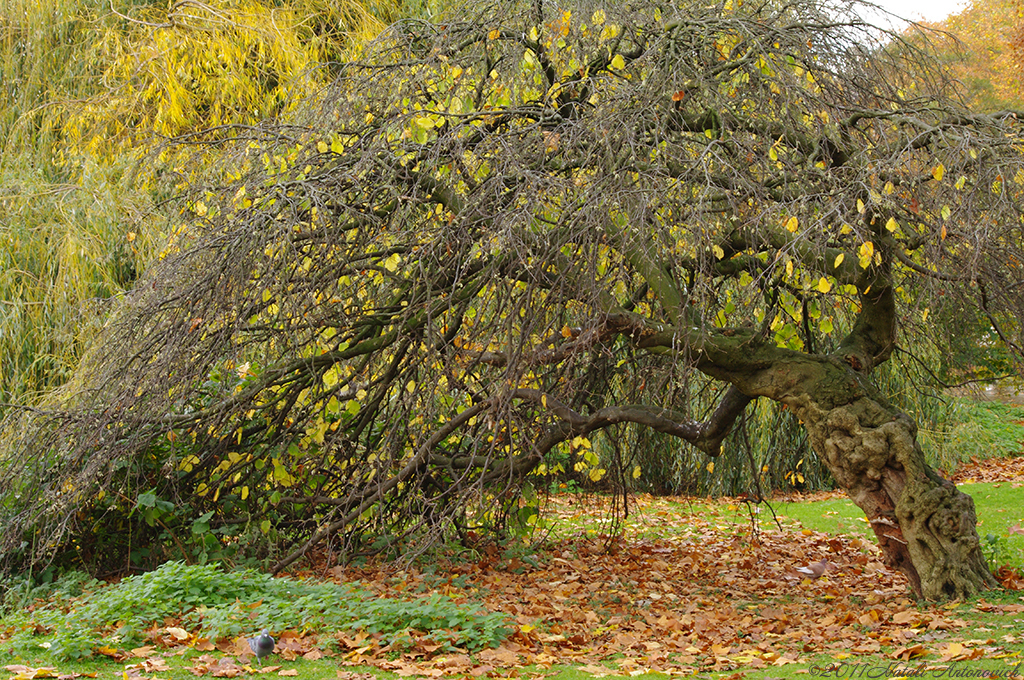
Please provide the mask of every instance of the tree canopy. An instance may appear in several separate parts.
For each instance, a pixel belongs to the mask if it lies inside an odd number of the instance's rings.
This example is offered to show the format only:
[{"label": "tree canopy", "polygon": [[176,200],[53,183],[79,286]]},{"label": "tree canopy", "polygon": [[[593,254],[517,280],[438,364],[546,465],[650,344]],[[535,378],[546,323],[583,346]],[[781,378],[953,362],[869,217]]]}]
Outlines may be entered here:
[{"label": "tree canopy", "polygon": [[[1024,314],[1021,193],[1024,177],[1017,113],[965,110],[923,41],[906,41],[864,23],[842,3],[655,2],[553,4],[504,0],[463,8],[440,22],[401,21],[389,29],[287,122],[267,124],[226,145],[216,180],[188,187],[177,236],[116,312],[60,401],[8,427],[2,480],[7,560],[124,551],[131,532],[217,529],[221,549],[246,532],[273,539],[282,568],[328,538],[352,552],[516,529],[537,519],[531,482],[558,464],[624,487],[634,472],[626,425],[650,428],[716,456],[733,423],[756,398],[779,401],[800,418],[817,453],[868,516],[888,559],[926,597],[961,596],[994,583],[979,552],[971,501],[926,466],[913,423],[871,385],[871,372],[899,349],[912,353],[920,325],[954,309],[953,336],[988,327],[1019,358]],[[692,408],[695,393],[711,388],[718,403],[705,413]],[[129,532],[98,537],[98,523],[122,522]]]}]

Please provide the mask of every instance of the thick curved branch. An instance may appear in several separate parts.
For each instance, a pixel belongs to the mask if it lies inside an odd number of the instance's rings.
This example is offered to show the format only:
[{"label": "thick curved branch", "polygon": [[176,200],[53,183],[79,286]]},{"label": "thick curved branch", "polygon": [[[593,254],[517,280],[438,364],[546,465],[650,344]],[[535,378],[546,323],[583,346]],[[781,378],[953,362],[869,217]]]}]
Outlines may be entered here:
[{"label": "thick curved branch", "polygon": [[896,316],[894,290],[887,280],[877,280],[875,284],[860,295],[861,309],[857,316],[853,329],[842,341],[836,352],[847,363],[856,370],[866,372],[883,363],[889,358],[895,346],[895,334]]},{"label": "thick curved branch", "polygon": [[564,403],[536,389],[524,388],[515,390],[514,397],[539,403],[568,426],[562,429],[560,442],[572,436],[579,436],[614,424],[630,422],[646,426],[658,431],[680,438],[711,456],[718,456],[721,452],[722,442],[728,434],[733,424],[752,399],[734,386],[730,386],[715,410],[707,421],[699,422],[677,412],[643,405],[626,405],[601,408],[588,416],[581,415]]}]

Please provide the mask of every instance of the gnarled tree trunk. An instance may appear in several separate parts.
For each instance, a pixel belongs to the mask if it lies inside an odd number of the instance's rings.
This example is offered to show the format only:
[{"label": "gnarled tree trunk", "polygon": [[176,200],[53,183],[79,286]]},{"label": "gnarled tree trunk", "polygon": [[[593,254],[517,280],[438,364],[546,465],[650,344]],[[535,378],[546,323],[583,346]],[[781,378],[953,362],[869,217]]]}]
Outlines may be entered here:
[{"label": "gnarled tree trunk", "polygon": [[786,404],[806,427],[813,448],[851,499],[865,512],[878,540],[887,565],[906,574],[916,595],[929,599],[963,598],[998,585],[982,556],[976,529],[976,517],[972,499],[929,467],[916,437],[916,422],[893,406],[867,380],[867,372],[889,358],[893,345],[895,319],[892,289],[881,276],[872,282],[875,293],[861,296],[861,308],[855,327],[832,355],[810,355],[782,349],[751,334],[735,333],[730,337],[714,338],[703,346],[701,370],[729,382],[749,397],[763,396]]},{"label": "gnarled tree trunk", "polygon": [[[823,395],[820,390],[804,397],[794,410],[809,432],[811,445],[826,464],[839,484],[865,513],[882,549],[886,564],[906,574],[915,593],[927,599],[948,599],[968,596],[997,585],[981,552],[976,530],[976,517],[972,499],[928,467],[917,439],[915,422],[868,389],[850,387],[845,402],[840,394]],[[854,372],[844,366],[824,363],[824,372],[847,373],[846,380],[859,382]]]}]

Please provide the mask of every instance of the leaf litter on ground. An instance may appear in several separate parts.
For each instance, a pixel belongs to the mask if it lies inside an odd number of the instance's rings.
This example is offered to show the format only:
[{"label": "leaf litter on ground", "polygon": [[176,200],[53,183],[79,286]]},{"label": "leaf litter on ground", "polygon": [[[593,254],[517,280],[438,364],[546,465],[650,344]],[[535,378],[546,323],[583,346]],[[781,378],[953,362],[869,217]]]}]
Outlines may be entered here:
[{"label": "leaf litter on ground", "polygon": [[[624,533],[609,537],[592,528],[608,525],[607,504],[597,496],[563,495],[550,498],[548,512],[574,529],[552,536],[536,550],[516,556],[493,545],[480,546],[472,560],[436,561],[427,568],[383,562],[356,567],[332,566],[323,561],[294,575],[357,583],[382,597],[413,599],[438,591],[458,603],[478,603],[509,616],[513,633],[499,646],[472,654],[440,644],[436,638],[412,632],[401,649],[386,644],[380,636],[362,631],[338,631],[321,635],[283,631],[278,650],[281,661],[333,657],[343,666],[372,666],[405,677],[498,677],[520,667],[544,668],[568,663],[593,676],[662,672],[670,675],[767,668],[803,663],[820,654],[839,660],[882,655],[891,660],[944,664],[982,658],[1016,657],[1005,645],[1022,642],[1014,635],[979,637],[962,617],[966,611],[1013,615],[1024,613],[1024,603],[998,604],[980,600],[973,605],[915,603],[903,576],[886,568],[874,543],[856,535],[835,535],[774,524],[760,513],[760,522],[740,521],[744,501],[737,499],[713,501],[640,495],[632,498]],[[150,634],[152,645],[131,651],[144,661],[125,667],[125,678],[144,678],[164,671],[163,655],[179,654],[187,648],[223,654],[204,654],[188,661],[192,674],[222,677],[282,671],[280,666],[256,668],[245,662],[245,640],[206,640],[193,637],[170,621]],[[957,479],[1016,482],[1024,481],[1024,460],[977,461]],[[824,559],[834,566],[819,579],[804,578],[793,569]],[[54,669],[7,666],[18,680],[53,676]],[[364,679],[365,673],[339,670],[339,678]],[[806,494],[805,499],[818,499],[826,494]]]},{"label": "leaf litter on ground", "polygon": [[[637,496],[632,502],[630,528],[619,538],[582,533],[549,541],[528,560],[501,553],[494,545],[480,550],[478,560],[434,564],[428,571],[385,564],[330,570],[336,579],[360,581],[383,596],[398,597],[416,591],[425,582],[458,601],[482,601],[490,610],[508,613],[515,625],[514,633],[496,649],[483,650],[472,657],[425,648],[409,650],[396,660],[367,638],[345,644],[342,663],[373,666],[406,675],[433,677],[452,674],[493,675],[498,668],[574,664],[590,674],[635,674],[652,671],[673,674],[760,668],[806,663],[810,656],[824,654],[838,660],[880,653],[895,661],[923,660],[940,664],[1011,654],[997,639],[978,639],[962,617],[963,606],[915,603],[903,575],[885,568],[875,544],[858,536],[835,536],[813,531],[724,521],[725,508],[737,509],[739,501],[700,502],[701,514],[686,512],[684,499]],[[599,524],[605,512],[598,499],[562,495],[551,500],[553,513],[578,520],[589,513],[592,524]],[[804,578],[792,569],[826,558],[834,567],[819,579]],[[979,601],[976,611],[1002,613],[1024,612],[1024,605],[998,605]]]}]

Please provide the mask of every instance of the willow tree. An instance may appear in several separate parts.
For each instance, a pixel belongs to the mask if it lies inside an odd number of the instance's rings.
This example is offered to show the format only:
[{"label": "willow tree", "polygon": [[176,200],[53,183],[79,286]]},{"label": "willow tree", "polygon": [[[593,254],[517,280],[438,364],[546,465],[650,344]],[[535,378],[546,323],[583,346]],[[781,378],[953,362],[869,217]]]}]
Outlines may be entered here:
[{"label": "willow tree", "polygon": [[[403,545],[456,532],[467,540],[531,511],[519,495],[533,476],[558,463],[622,481],[632,472],[598,460],[591,443],[629,427],[650,428],[715,457],[736,420],[758,398],[782,403],[800,418],[818,455],[870,520],[888,564],[905,572],[915,592],[930,598],[962,597],[995,584],[979,549],[972,500],[927,466],[912,420],[872,385],[872,370],[888,360],[911,329],[949,306],[965,310],[973,322],[944,330],[968,333],[982,317],[1018,355],[1024,306],[1020,201],[1024,170],[1015,114],[966,111],[925,51],[822,2],[723,3],[633,1],[606,5],[503,1],[465,10],[443,23],[405,22],[394,25],[359,61],[342,65],[331,88],[310,96],[302,117],[241,140],[231,163],[236,182],[194,186],[183,203],[180,235],[117,311],[76,380],[50,412],[27,415],[9,430],[3,485],[7,557],[39,559],[71,545],[86,551],[98,528],[143,515],[173,540],[245,525],[277,539],[281,569],[327,538],[356,551],[369,540]],[[698,374],[719,384],[717,406],[704,413],[687,406]]]}]

